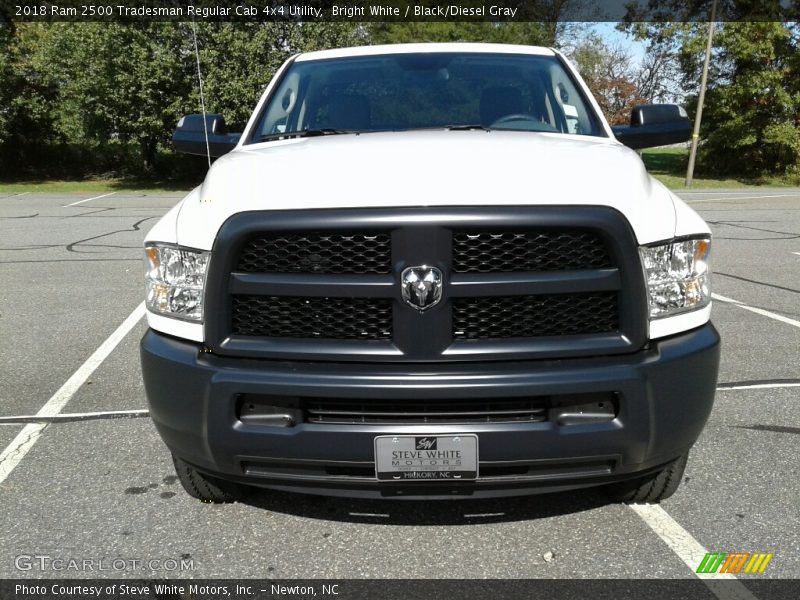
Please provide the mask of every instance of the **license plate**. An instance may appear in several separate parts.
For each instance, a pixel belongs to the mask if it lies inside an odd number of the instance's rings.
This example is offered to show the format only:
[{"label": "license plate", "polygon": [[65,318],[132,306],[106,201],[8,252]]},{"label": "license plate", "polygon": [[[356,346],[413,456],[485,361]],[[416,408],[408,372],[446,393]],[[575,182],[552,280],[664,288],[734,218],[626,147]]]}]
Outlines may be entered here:
[{"label": "license plate", "polygon": [[376,478],[382,481],[475,480],[478,475],[478,440],[476,434],[444,435],[422,436],[407,435],[391,436],[376,436],[375,441]]}]

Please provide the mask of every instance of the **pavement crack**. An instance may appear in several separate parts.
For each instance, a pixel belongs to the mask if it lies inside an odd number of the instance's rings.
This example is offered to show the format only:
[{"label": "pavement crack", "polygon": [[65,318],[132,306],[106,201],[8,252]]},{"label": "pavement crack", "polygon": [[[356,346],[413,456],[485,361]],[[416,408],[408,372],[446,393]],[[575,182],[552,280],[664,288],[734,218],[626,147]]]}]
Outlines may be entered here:
[{"label": "pavement crack", "polygon": [[34,250],[56,248],[62,246],[59,244],[34,244],[34,245],[11,247],[0,247],[0,251],[13,251],[30,250]]},{"label": "pavement crack", "polygon": [[115,230],[98,235],[75,241],[65,246],[66,250],[70,252],[82,254],[80,251],[75,249],[76,246],[84,245],[87,242],[103,238],[119,233],[136,232],[141,230],[141,224],[156,217],[150,216],[139,220],[132,224],[132,228],[130,229]]},{"label": "pavement crack", "polygon": [[772,425],[754,424],[756,425],[738,426],[731,426],[735,428],[759,431],[763,431],[779,433],[784,433],[800,435],[800,428],[776,425]]},{"label": "pavement crack", "polygon": [[731,278],[755,284],[791,292],[794,293],[800,293],[800,290],[783,286],[778,285],[755,280],[731,274],[718,271],[714,271],[713,274]]},{"label": "pavement crack", "polygon": [[93,210],[87,211],[88,212],[74,214],[62,217],[62,218],[67,219],[73,219],[77,217],[85,217],[90,216],[101,213],[117,210],[117,207],[100,207]]},{"label": "pavement crack", "polygon": [[77,258],[75,259],[61,259],[39,260],[27,260],[5,261],[0,261],[0,264],[12,264],[35,263],[46,263],[48,264],[60,262],[137,262],[141,263],[141,258]]},{"label": "pavement crack", "polygon": [[34,438],[39,436],[47,428],[47,424],[42,424],[38,427],[32,427],[25,438],[18,442],[12,450],[0,454],[0,467],[5,463],[13,460],[19,454],[24,455],[27,451],[27,446]]},{"label": "pavement crack", "polygon": [[736,222],[726,221],[715,221],[707,220],[707,223],[714,225],[731,227],[779,235],[785,237],[755,238],[734,238],[714,236],[718,239],[747,240],[771,240],[792,239],[796,239],[800,238],[800,234],[795,232],[789,232],[755,227],[738,224]]},{"label": "pavement crack", "polygon": [[39,212],[30,215],[26,215],[7,217],[0,217],[0,220],[15,219],[26,219],[38,217],[40,213],[37,213]]}]

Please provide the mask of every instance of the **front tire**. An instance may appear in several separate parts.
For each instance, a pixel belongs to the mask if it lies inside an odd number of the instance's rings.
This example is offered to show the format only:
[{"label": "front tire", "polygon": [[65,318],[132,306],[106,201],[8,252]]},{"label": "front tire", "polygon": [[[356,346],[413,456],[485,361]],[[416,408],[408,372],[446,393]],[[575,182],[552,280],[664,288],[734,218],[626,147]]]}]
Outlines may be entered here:
[{"label": "front tire", "polygon": [[241,486],[203,474],[178,457],[172,455],[173,461],[178,478],[184,489],[189,495],[206,503],[229,503],[238,500],[242,495]]},{"label": "front tire", "polygon": [[688,452],[659,471],[640,478],[622,482],[608,486],[608,492],[615,501],[629,503],[650,503],[657,504],[673,495],[680,485],[688,459]]}]

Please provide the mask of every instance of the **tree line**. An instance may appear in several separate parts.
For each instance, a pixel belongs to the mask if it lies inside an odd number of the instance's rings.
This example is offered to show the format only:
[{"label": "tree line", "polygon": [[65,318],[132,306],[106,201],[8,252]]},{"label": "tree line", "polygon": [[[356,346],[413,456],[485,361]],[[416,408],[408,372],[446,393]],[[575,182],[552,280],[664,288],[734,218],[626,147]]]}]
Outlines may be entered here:
[{"label": "tree line", "polygon": [[[222,113],[233,130],[243,126],[265,85],[283,61],[294,53],[326,48],[366,44],[429,41],[481,41],[553,46],[563,49],[577,65],[612,124],[626,122],[633,104],[677,100],[694,112],[707,24],[631,22],[618,27],[647,46],[643,60],[635,60],[626,49],[603,42],[587,24],[543,22],[513,23],[201,23],[20,23],[0,29],[0,178],[112,176],[190,179],[203,174],[204,162],[175,156],[168,142],[179,117],[200,107],[194,45],[196,35],[203,75],[207,111]],[[796,22],[727,22],[719,25],[711,68],[699,157],[699,170],[708,174],[757,177],[766,175],[800,177],[800,29]]]}]

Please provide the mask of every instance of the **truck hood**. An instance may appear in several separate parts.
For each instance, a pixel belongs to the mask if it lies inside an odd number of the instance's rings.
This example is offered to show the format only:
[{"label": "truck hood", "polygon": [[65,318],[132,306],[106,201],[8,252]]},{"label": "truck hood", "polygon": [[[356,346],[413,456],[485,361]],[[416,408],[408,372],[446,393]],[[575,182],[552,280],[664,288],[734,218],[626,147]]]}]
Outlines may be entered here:
[{"label": "truck hood", "polygon": [[647,174],[638,154],[609,138],[523,132],[436,131],[372,133],[303,138],[242,146],[214,162],[203,184],[185,199],[177,219],[177,243],[193,248],[210,249],[221,225],[233,214],[245,211],[369,207],[557,205],[601,205],[616,208],[628,218],[640,244],[670,238],[675,230],[675,210],[670,192]]}]

